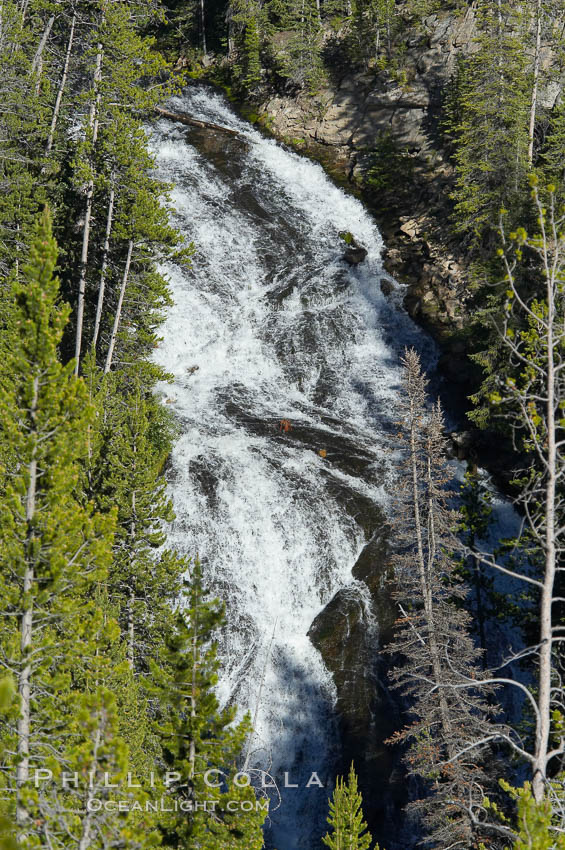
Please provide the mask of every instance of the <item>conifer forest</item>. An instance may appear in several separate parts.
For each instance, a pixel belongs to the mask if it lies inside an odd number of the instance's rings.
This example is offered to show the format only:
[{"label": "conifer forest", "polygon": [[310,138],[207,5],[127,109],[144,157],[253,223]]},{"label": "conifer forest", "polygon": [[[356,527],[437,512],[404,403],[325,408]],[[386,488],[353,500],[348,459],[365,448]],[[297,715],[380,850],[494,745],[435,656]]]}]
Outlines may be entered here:
[{"label": "conifer forest", "polygon": [[565,0],[0,0],[0,850],[565,850]]}]

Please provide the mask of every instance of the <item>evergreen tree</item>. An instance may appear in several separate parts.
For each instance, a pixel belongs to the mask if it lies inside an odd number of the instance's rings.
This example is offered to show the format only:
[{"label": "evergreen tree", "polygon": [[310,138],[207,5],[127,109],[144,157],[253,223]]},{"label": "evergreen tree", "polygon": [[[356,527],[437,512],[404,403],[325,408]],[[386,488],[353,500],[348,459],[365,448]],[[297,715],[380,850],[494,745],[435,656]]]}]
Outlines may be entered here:
[{"label": "evergreen tree", "polygon": [[459,123],[451,127],[451,132],[456,141],[456,186],[453,196],[455,203],[455,225],[458,232],[467,235],[477,244],[495,231],[501,206],[518,212],[521,203],[527,166],[528,136],[528,92],[525,56],[521,34],[523,25],[516,7],[502,0],[481,0],[478,11],[478,19],[480,24],[479,49],[471,56],[459,81],[460,105],[454,114],[459,116]]},{"label": "evergreen tree", "polygon": [[244,39],[244,72],[242,80],[245,87],[251,91],[261,82],[260,39],[258,26],[256,17],[251,17],[246,25]]},{"label": "evergreen tree", "polygon": [[30,786],[30,769],[45,762],[60,771],[70,756],[69,739],[60,736],[78,703],[72,683],[89,677],[100,619],[88,592],[105,577],[110,558],[115,517],[96,514],[92,505],[80,506],[74,495],[80,461],[84,455],[86,427],[91,415],[83,383],[72,377],[72,363],[63,367],[56,354],[68,315],[68,308],[58,306],[58,280],[53,275],[57,253],[47,210],[37,225],[29,261],[12,285],[15,332],[0,381],[0,418],[4,457],[11,461],[2,478],[2,500],[4,507],[0,522],[0,577],[4,616],[0,620],[1,665],[15,675],[20,702],[2,725],[8,775],[15,771],[13,790],[19,838],[28,847],[54,822],[52,809]]},{"label": "evergreen tree", "polygon": [[[338,777],[332,800],[329,803],[329,813],[327,821],[332,831],[322,838],[322,842],[331,850],[369,850],[371,845],[372,837],[363,818],[362,803],[362,798],[357,786],[357,777],[352,762],[347,782],[342,777]],[[374,850],[379,850],[379,846],[375,844]]]},{"label": "evergreen tree", "polygon": [[[164,846],[192,846],[208,850],[260,850],[263,846],[262,825],[267,812],[263,807],[256,809],[256,797],[253,788],[235,783],[236,764],[250,730],[248,719],[234,725],[235,707],[220,708],[214,690],[219,669],[216,634],[223,621],[223,607],[215,600],[206,600],[201,567],[197,560],[192,566],[184,600],[185,607],[178,612],[173,628],[169,631],[160,664],[151,663],[151,679],[160,703],[160,718],[158,729],[166,769],[179,773],[179,781],[175,788],[178,798],[186,804],[183,810],[163,819],[161,826]],[[214,816],[201,807],[205,800],[214,803]]]},{"label": "evergreen tree", "polygon": [[358,52],[367,65],[371,60],[378,62],[391,56],[392,42],[396,21],[394,0],[354,0],[352,4],[352,21],[354,34]]},{"label": "evergreen tree", "polygon": [[514,845],[514,850],[565,850],[565,835],[553,829],[553,815],[550,801],[536,802],[532,792],[531,784],[526,782],[522,788],[514,789],[506,782],[501,782],[502,787],[517,801],[517,833]]},{"label": "evergreen tree", "polygon": [[183,565],[169,552],[158,552],[165,540],[164,524],[173,518],[171,503],[165,492],[165,483],[160,474],[167,442],[159,432],[166,423],[155,399],[145,397],[138,380],[125,394],[116,391],[116,378],[108,378],[100,390],[105,410],[101,425],[102,443],[94,474],[100,508],[107,511],[117,509],[117,526],[114,547],[114,560],[109,573],[107,584],[111,603],[116,607],[131,671],[147,669],[148,658],[155,656],[160,637],[179,589],[180,575]]},{"label": "evergreen tree", "polygon": [[553,183],[556,187],[556,195],[559,200],[565,197],[565,103],[560,103],[554,107],[550,119],[550,126],[544,150],[543,149],[541,167],[544,178],[548,184]]}]

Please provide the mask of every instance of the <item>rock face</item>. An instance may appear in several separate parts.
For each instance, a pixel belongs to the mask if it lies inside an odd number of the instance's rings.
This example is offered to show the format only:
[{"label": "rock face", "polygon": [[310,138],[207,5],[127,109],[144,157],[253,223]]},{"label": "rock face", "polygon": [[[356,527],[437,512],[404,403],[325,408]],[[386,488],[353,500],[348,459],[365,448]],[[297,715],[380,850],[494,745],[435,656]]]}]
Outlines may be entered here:
[{"label": "rock face", "polygon": [[341,148],[344,157],[350,157],[354,151],[372,146],[379,132],[391,130],[400,143],[419,151],[431,148],[428,124],[430,114],[440,101],[442,89],[454,71],[457,57],[460,53],[470,53],[477,48],[474,39],[476,35],[475,10],[471,5],[462,18],[452,14],[442,16],[432,15],[424,21],[425,31],[416,35],[408,44],[408,48],[403,58],[406,74],[401,81],[395,80],[386,70],[379,73],[358,73],[338,81],[335,87],[322,90],[314,102],[306,97],[295,99],[276,96],[270,99],[262,108],[274,133],[281,136],[300,136],[325,145]]},{"label": "rock face", "polygon": [[341,742],[341,757],[337,772],[346,774],[353,759],[357,771],[364,800],[365,815],[375,838],[383,845],[392,848],[401,847],[405,850],[410,845],[404,839],[398,845],[399,812],[406,800],[398,749],[383,743],[398,727],[400,709],[388,687],[387,676],[390,658],[380,651],[390,636],[395,617],[389,584],[387,530],[381,516],[379,525],[353,567],[353,575],[362,585],[341,589],[314,621],[309,632],[312,642],[321,653],[333,677],[337,692],[336,711],[339,719]]},{"label": "rock face", "polygon": [[[438,126],[445,88],[456,68],[458,57],[470,55],[478,49],[475,4],[471,4],[463,11],[440,11],[425,18],[421,28],[408,35],[401,72],[376,71],[342,75],[312,98],[302,94],[297,97],[272,96],[260,107],[261,118],[274,135],[319,158],[333,175],[344,178],[357,187],[362,187],[365,175],[373,160],[371,152],[380,137],[389,133],[396,146],[410,157],[413,167],[413,189],[393,212],[381,208],[378,195],[369,198],[387,245],[386,268],[393,277],[408,287],[406,305],[411,316],[427,327],[444,346],[446,371],[462,383],[468,379],[470,368],[465,356],[451,350],[452,339],[458,341],[468,325],[466,311],[466,256],[456,241],[450,241],[450,195],[453,185],[453,168],[443,153]],[[546,107],[553,106],[563,87],[555,78],[540,94],[540,103]],[[545,48],[541,59],[546,66],[552,59]]]}]

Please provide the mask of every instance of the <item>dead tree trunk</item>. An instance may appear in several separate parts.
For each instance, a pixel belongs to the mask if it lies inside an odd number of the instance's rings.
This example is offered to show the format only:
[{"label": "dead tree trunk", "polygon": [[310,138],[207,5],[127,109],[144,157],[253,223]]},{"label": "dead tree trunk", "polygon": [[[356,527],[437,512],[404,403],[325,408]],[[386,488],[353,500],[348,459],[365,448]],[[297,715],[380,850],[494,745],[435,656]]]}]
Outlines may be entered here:
[{"label": "dead tree trunk", "polygon": [[115,194],[114,179],[112,177],[109,201],[102,263],[100,275],[100,280],[95,323],[92,345],[93,349],[96,350],[104,299],[106,278],[108,262],[110,237],[112,227],[114,206]]},{"label": "dead tree trunk", "polygon": [[73,46],[74,37],[76,22],[76,12],[72,19],[71,26],[62,75],[55,103],[51,125],[46,147],[46,155],[50,154],[53,144],[64,92],[66,86]]},{"label": "dead tree trunk", "polygon": [[123,303],[129,275],[133,248],[133,239],[129,240],[128,251],[117,308],[110,341],[104,370],[104,374],[109,373],[112,363],[114,350],[120,322]]},{"label": "dead tree trunk", "polygon": [[[83,236],[80,265],[80,275],[78,293],[77,318],[75,345],[75,376],[79,373],[83,326],[84,308],[91,220],[94,189],[94,178],[91,174],[87,187],[85,213],[85,219],[83,229]],[[94,96],[92,101],[89,119],[89,127],[92,132],[91,142],[93,149],[96,144],[98,129],[98,116],[100,101],[100,94],[97,89],[101,77],[102,61],[102,44],[99,43],[93,80],[93,92]]]},{"label": "dead tree trunk", "polygon": [[[23,665],[18,677],[18,689],[20,700],[20,712],[17,724],[17,746],[18,762],[16,770],[16,820],[19,827],[24,827],[28,818],[27,808],[21,799],[21,790],[29,780],[29,767],[31,724],[31,681],[32,671],[30,657],[33,629],[33,604],[31,593],[35,579],[34,557],[33,553],[34,541],[33,523],[35,518],[38,477],[37,461],[34,453],[30,461],[28,471],[28,484],[26,496],[26,522],[27,526],[26,561],[23,584],[23,598],[28,600],[22,613],[20,629],[20,652]],[[30,407],[30,418],[35,424],[39,392],[39,378],[35,377],[33,384],[33,396]]]},{"label": "dead tree trunk", "polygon": [[43,54],[56,17],[53,14],[49,19],[46,26],[32,62],[31,73],[33,75],[37,75],[36,86],[36,95],[38,95],[40,91],[40,84],[43,65]]},{"label": "dead tree trunk", "polygon": [[182,123],[188,126],[192,126],[204,129],[226,133],[235,136],[241,135],[238,131],[210,122],[195,119],[183,112],[175,112],[156,106],[154,111],[161,116],[173,121]]}]

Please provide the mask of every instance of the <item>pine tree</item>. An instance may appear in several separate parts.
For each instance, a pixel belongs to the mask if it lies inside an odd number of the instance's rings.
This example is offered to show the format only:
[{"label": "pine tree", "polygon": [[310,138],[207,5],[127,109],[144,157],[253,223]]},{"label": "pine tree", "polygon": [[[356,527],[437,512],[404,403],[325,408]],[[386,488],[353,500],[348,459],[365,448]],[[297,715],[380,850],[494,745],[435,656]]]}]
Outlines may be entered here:
[{"label": "pine tree", "polygon": [[413,723],[393,736],[392,741],[410,743],[406,758],[409,771],[425,780],[428,795],[410,806],[420,814],[436,847],[471,846],[474,839],[475,823],[484,806],[484,794],[488,784],[478,744],[493,737],[488,719],[489,709],[482,694],[468,684],[480,679],[478,667],[480,655],[470,636],[470,617],[460,603],[467,595],[466,588],[457,582],[454,533],[455,515],[447,505],[449,474],[446,462],[443,416],[439,403],[429,410],[426,395],[427,382],[415,350],[407,350],[403,358],[404,372],[403,410],[400,435],[405,447],[406,458],[401,475],[399,502],[395,526],[398,550],[395,560],[396,594],[400,616],[398,629],[389,651],[402,654],[404,661],[393,673],[393,680],[412,700]]},{"label": "pine tree", "polygon": [[453,196],[455,203],[455,225],[458,232],[468,235],[476,244],[496,230],[500,207],[519,211],[527,171],[528,133],[528,93],[526,63],[521,35],[522,23],[515,7],[504,0],[482,0],[478,10],[480,26],[479,49],[469,60],[459,82],[460,108],[453,113],[460,116],[460,122],[450,129],[456,141],[456,186]]},{"label": "pine tree", "polygon": [[158,403],[142,391],[139,380],[125,393],[118,392],[117,378],[108,376],[100,391],[104,414],[100,427],[102,442],[94,473],[98,504],[102,510],[109,511],[115,506],[117,513],[117,526],[114,547],[114,560],[109,573],[107,584],[112,604],[117,607],[130,668],[135,671],[147,669],[148,658],[155,656],[161,630],[178,593],[182,564],[169,552],[158,552],[165,540],[164,524],[173,518],[171,503],[165,492],[165,481],[159,476],[168,444],[160,429],[168,427]]},{"label": "pine tree", "polygon": [[395,5],[393,0],[355,0],[352,4],[352,22],[357,51],[367,65],[371,60],[378,62],[391,57],[392,41],[396,22],[395,15]]},{"label": "pine tree", "polygon": [[[159,665],[151,662],[151,680],[160,704],[159,734],[166,768],[179,774],[179,782],[174,786],[178,798],[186,803],[184,812],[176,812],[161,822],[164,846],[193,846],[208,850],[260,850],[263,846],[262,825],[267,812],[264,808],[255,809],[256,798],[254,789],[234,783],[237,762],[250,729],[248,718],[234,725],[235,707],[220,708],[214,691],[219,669],[216,638],[217,631],[223,622],[223,606],[216,600],[209,601],[205,595],[201,565],[196,561],[192,566],[184,600],[184,608],[177,613],[176,621],[168,634]],[[214,816],[202,809],[202,801],[214,802]]]},{"label": "pine tree", "polygon": [[549,801],[536,802],[532,792],[531,784],[526,782],[522,788],[514,789],[506,782],[502,780],[501,785],[517,803],[517,833],[515,837],[514,850],[565,850],[565,835],[559,832],[553,828],[553,812]]},{"label": "pine tree", "polygon": [[550,126],[542,156],[541,170],[546,181],[555,185],[557,198],[561,200],[565,195],[565,103],[560,103],[554,107],[550,119]]},{"label": "pine tree", "polygon": [[[135,20],[144,5],[138,3],[108,4],[99,1],[91,11],[90,42],[85,52],[88,68],[89,90],[84,94],[88,105],[83,135],[73,155],[73,179],[76,193],[83,196],[84,210],[79,241],[75,247],[78,272],[75,341],[75,368],[79,368],[85,322],[89,320],[90,289],[98,289],[100,268],[94,262],[99,250],[107,243],[104,232],[107,228],[108,216],[95,215],[101,199],[113,188],[118,200],[124,192],[123,207],[132,209],[127,221],[122,220],[122,228],[127,227],[130,262],[137,232],[144,243],[143,223],[149,211],[153,224],[160,217],[160,232],[164,234],[166,213],[159,204],[164,191],[155,180],[149,181],[147,142],[140,123],[161,99],[171,93],[175,86],[168,73],[168,64],[155,49],[153,40],[138,33]],[[123,276],[124,290],[129,274],[129,263]],[[150,182],[156,197],[150,198],[147,189]],[[144,180],[145,184],[137,193],[131,190]],[[133,185],[127,178],[133,174],[135,178]],[[148,80],[158,81],[151,85],[144,84]],[[169,227],[167,237],[174,232]],[[104,208],[110,204],[105,198]],[[72,233],[72,225],[66,226]]]},{"label": "pine tree", "polygon": [[4,616],[0,622],[1,665],[16,676],[20,704],[3,725],[3,740],[9,744],[6,752],[15,753],[4,766],[15,771],[14,797],[19,836],[31,846],[52,816],[41,810],[41,800],[29,786],[31,766],[44,760],[60,769],[68,756],[58,732],[76,697],[71,688],[72,677],[86,676],[92,654],[97,620],[96,606],[89,601],[89,590],[105,577],[110,558],[115,517],[95,514],[92,505],[80,506],[74,495],[80,461],[84,455],[86,427],[91,415],[83,384],[72,377],[72,363],[63,367],[56,353],[70,311],[58,305],[59,282],[53,275],[57,254],[47,210],[37,225],[29,261],[12,285],[15,333],[0,381],[0,421],[4,450],[1,455],[11,463],[2,476],[2,500],[4,508],[0,522],[0,577]]},{"label": "pine tree", "polygon": [[[369,850],[371,845],[372,837],[363,818],[362,803],[362,796],[358,790],[356,773],[352,762],[347,782],[342,777],[338,777],[332,800],[329,804],[329,813],[327,821],[332,831],[322,838],[322,842],[331,850]],[[374,846],[374,850],[379,850],[378,844]]]},{"label": "pine tree", "polygon": [[247,90],[251,91],[260,83],[261,79],[260,42],[260,36],[256,17],[251,17],[246,25],[244,39],[244,69],[242,81]]}]

